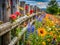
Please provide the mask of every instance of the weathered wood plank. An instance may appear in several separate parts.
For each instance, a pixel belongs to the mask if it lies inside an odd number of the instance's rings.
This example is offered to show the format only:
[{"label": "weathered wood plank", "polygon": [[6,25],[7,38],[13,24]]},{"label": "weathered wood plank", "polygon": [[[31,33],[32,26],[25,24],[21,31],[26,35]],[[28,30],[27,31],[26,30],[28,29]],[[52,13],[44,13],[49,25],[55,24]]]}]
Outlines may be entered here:
[{"label": "weathered wood plank", "polygon": [[[13,39],[10,43],[9,45],[14,45],[20,40],[22,36],[27,30],[26,30],[28,26],[26,26],[26,27],[22,29],[20,33],[19,32],[18,37],[13,38]],[[33,25],[31,24],[36,20],[34,20],[29,24]]]},{"label": "weathered wood plank", "polygon": [[6,33],[12,29],[19,25],[23,22],[27,20],[27,19],[32,17],[36,14],[34,14],[30,16],[24,16],[16,20],[17,21],[12,23],[8,22],[1,25],[0,26],[0,36],[4,35]]},{"label": "weathered wood plank", "polygon": [[9,45],[15,45],[18,40],[18,37],[14,37],[12,41],[11,41]]},{"label": "weathered wood plank", "polygon": [[8,45],[10,43],[11,39],[11,32],[8,32],[2,36],[2,40],[1,45]]},{"label": "weathered wood plank", "polygon": [[[20,24],[24,21],[25,21],[27,17],[25,16],[26,17],[22,17],[16,20],[17,21],[12,23],[8,22],[1,25],[0,26],[0,36],[4,34],[12,29]],[[24,19],[24,20],[23,21],[23,19]]]},{"label": "weathered wood plank", "polygon": [[6,23],[1,25],[0,26],[0,35],[6,32],[7,30],[5,29],[9,29],[11,27],[11,23],[9,22]]}]

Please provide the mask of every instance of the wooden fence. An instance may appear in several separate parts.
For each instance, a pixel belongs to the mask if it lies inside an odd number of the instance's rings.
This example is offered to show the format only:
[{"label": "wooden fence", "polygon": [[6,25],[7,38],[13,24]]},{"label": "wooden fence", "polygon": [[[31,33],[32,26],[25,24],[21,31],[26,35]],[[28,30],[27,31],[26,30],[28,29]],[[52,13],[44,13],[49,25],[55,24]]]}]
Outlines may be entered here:
[{"label": "wooden fence", "polygon": [[[21,17],[14,22],[12,23],[8,22],[1,25],[0,26],[0,42],[1,44],[0,45],[20,45],[19,42],[21,39],[23,41],[22,44],[25,40],[25,34],[27,30],[27,28],[28,26],[22,28],[21,32],[16,36],[16,28],[19,27],[20,29],[21,24],[22,26],[25,21],[28,23],[29,21],[32,26],[32,24],[35,20],[35,15],[41,13],[39,12],[40,13],[35,13],[29,16],[25,16]],[[14,33],[14,37],[13,38],[11,37],[12,33],[11,35],[12,30]]]}]

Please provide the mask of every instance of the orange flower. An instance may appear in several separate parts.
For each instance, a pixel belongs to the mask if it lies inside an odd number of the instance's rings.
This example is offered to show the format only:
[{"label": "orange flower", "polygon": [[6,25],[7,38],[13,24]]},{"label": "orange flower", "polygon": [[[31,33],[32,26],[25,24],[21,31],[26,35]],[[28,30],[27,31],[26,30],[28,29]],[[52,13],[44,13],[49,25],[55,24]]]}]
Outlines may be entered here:
[{"label": "orange flower", "polygon": [[22,24],[25,26],[27,26],[27,23],[25,22]]},{"label": "orange flower", "polygon": [[53,35],[53,32],[51,30],[50,35],[54,36]]},{"label": "orange flower", "polygon": [[56,33],[53,37],[56,38],[57,38],[57,37]]},{"label": "orange flower", "polygon": [[45,18],[48,19],[50,16],[50,14],[46,14]]},{"label": "orange flower", "polygon": [[47,32],[46,32],[45,28],[38,28],[38,35],[44,37],[45,36]]}]

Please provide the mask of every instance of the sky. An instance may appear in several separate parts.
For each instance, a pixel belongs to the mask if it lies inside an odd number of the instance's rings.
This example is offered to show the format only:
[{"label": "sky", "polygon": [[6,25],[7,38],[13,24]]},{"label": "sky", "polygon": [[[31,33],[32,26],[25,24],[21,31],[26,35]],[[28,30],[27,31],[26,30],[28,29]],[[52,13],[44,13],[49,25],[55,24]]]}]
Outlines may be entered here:
[{"label": "sky", "polygon": [[[40,8],[46,8],[50,0],[19,0],[22,1],[26,1],[26,3],[32,5],[36,5]],[[60,6],[60,0],[56,0],[58,3]]]}]

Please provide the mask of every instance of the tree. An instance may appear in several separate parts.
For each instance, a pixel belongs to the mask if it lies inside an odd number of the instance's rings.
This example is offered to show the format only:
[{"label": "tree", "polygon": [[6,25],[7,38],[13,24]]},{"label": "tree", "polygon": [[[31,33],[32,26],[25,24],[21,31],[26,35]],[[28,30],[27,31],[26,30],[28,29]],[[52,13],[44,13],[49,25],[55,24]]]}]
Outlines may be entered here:
[{"label": "tree", "polygon": [[46,9],[47,13],[56,14],[58,13],[58,4],[56,0],[52,0],[48,3],[47,10]]},{"label": "tree", "polygon": [[60,15],[60,7],[58,10],[58,15]]}]

